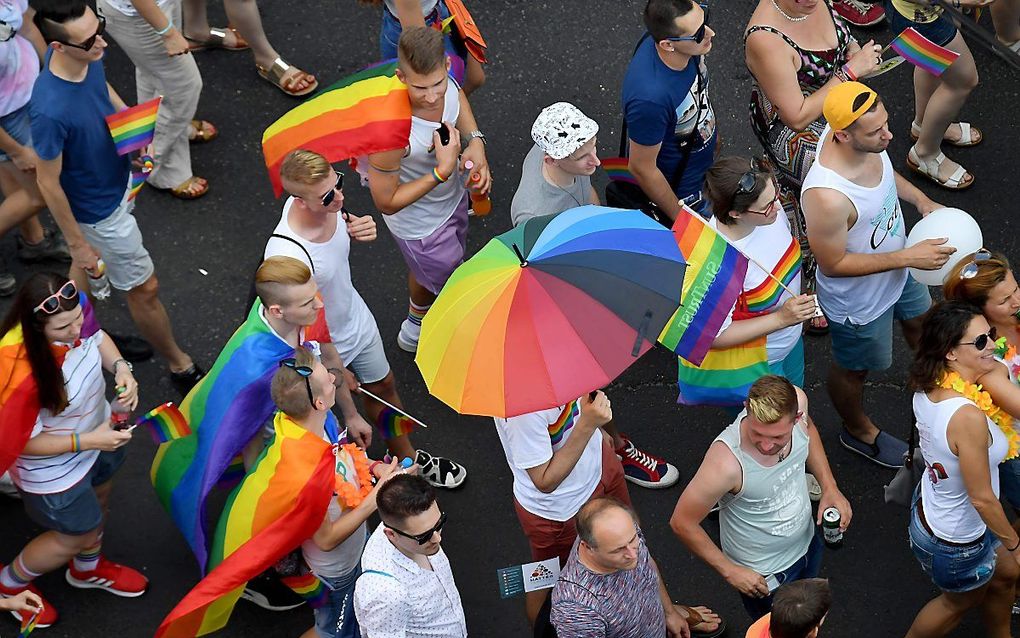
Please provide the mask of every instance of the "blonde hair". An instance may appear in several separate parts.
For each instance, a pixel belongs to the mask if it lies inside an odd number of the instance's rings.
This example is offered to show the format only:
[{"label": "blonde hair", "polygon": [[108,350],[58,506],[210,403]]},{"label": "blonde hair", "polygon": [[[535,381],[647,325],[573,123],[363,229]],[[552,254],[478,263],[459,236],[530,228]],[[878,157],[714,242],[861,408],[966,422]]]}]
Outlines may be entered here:
[{"label": "blonde hair", "polygon": [[312,273],[308,266],[299,260],[292,257],[282,256],[274,256],[265,260],[256,271],[255,278],[255,290],[263,305],[268,306],[281,302],[281,291],[282,287],[305,285],[312,277]]},{"label": "blonde hair", "polygon": [[759,422],[765,424],[775,423],[785,417],[795,415],[799,405],[796,391],[792,383],[784,377],[770,374],[761,377],[751,386],[747,400],[748,412]]},{"label": "blonde hair", "polygon": [[[280,366],[273,376],[271,383],[271,398],[278,409],[288,416],[297,419],[305,418],[313,409],[308,396],[308,389],[310,381],[296,371],[285,366]],[[314,367],[316,360],[310,351],[301,346],[295,350],[294,358],[297,366]]]},{"label": "blonde hair", "polygon": [[305,185],[310,185],[321,181],[324,177],[333,173],[333,168],[325,157],[313,151],[302,149],[297,149],[289,153],[282,162],[280,170],[281,179]]}]

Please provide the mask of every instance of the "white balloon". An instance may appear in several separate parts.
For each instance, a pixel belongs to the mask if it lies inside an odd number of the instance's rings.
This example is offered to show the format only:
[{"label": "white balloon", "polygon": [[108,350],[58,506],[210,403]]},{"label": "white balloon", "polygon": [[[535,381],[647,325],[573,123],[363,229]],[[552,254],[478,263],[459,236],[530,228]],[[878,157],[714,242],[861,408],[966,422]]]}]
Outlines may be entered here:
[{"label": "white balloon", "polygon": [[942,286],[945,278],[960,260],[983,247],[983,234],[977,222],[966,212],[960,209],[947,207],[934,210],[911,228],[906,243],[908,248],[927,239],[940,238],[948,238],[946,245],[957,249],[943,266],[937,270],[924,270],[909,268],[910,273],[918,282],[931,286]]}]

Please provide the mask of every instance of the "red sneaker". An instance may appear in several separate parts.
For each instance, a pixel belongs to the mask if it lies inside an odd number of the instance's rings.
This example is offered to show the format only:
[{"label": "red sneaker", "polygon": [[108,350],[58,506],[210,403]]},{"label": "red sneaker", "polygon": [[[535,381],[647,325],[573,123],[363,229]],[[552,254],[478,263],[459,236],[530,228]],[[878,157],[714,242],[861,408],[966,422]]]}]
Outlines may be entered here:
[{"label": "red sneaker", "polygon": [[[9,589],[0,584],[0,597],[7,598],[12,598],[18,595],[27,589],[40,597],[43,601],[43,607],[36,619],[36,628],[42,628],[48,627],[57,622],[58,614],[53,605],[44,599],[39,591],[33,584],[29,584],[27,588],[19,589]],[[15,610],[11,610],[11,614],[20,621],[22,621],[22,612]]]},{"label": "red sneaker", "polygon": [[129,567],[114,563],[101,556],[96,569],[86,572],[80,572],[75,569],[72,561],[66,572],[66,580],[73,587],[84,589],[93,588],[102,589],[119,596],[126,597],[136,597],[145,593],[149,581],[139,572]]},{"label": "red sneaker", "polygon": [[876,25],[885,19],[885,11],[881,4],[874,4],[863,2],[860,0],[835,0],[832,4],[833,9],[845,20],[854,26],[863,27]]},{"label": "red sneaker", "polygon": [[626,480],[646,488],[659,489],[670,487],[679,480],[680,474],[676,467],[670,464],[663,459],[644,452],[637,448],[625,435],[621,434],[624,444],[615,450],[623,466]]}]

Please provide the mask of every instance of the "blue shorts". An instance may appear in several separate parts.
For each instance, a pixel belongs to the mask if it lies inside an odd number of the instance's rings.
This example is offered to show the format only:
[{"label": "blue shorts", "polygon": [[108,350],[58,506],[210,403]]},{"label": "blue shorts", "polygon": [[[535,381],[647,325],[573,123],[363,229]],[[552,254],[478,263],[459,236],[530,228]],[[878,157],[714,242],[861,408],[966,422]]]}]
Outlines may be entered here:
[{"label": "blue shorts", "polygon": [[1007,502],[1016,509],[1020,509],[1020,458],[1015,458],[1003,462],[999,466],[1000,492]]},{"label": "blue shorts", "polygon": [[942,591],[960,593],[974,590],[987,584],[994,574],[996,563],[996,549],[1001,543],[988,529],[980,539],[966,545],[950,545],[927,531],[921,523],[916,510],[920,505],[920,490],[918,486],[914,496],[909,527],[909,539],[911,548],[923,570]]},{"label": "blue shorts", "polygon": [[957,27],[949,16],[943,10],[935,20],[926,23],[913,21],[899,13],[889,0],[885,0],[885,10],[889,23],[890,31],[894,34],[898,34],[908,27],[912,27],[927,39],[940,46],[945,46],[955,38],[957,31]]},{"label": "blue shorts", "polygon": [[21,492],[22,499],[28,516],[40,526],[67,535],[78,536],[86,534],[98,528],[103,523],[103,513],[93,488],[109,482],[125,460],[125,448],[121,447],[112,452],[101,452],[89,472],[82,480],[67,490],[50,494],[37,494]]},{"label": "blue shorts", "polygon": [[770,373],[784,377],[794,385],[803,388],[805,377],[804,346],[803,337],[800,337],[792,350],[788,353],[786,357],[779,361],[769,363]]},{"label": "blue shorts", "polygon": [[361,567],[359,563],[352,571],[345,575],[337,578],[328,578],[322,579],[328,590],[326,603],[321,607],[314,609],[315,626],[317,635],[321,638],[359,638],[360,634],[359,626],[355,615],[353,601],[355,585],[361,573]]},{"label": "blue shorts", "polygon": [[848,319],[841,323],[830,321],[830,333],[832,337],[832,353],[837,364],[844,369],[862,371],[887,369],[892,363],[892,336],[893,320],[902,321],[916,318],[927,312],[931,305],[931,297],[927,287],[908,275],[901,295],[896,303],[880,316],[871,322],[863,325],[855,325]]},{"label": "blue shorts", "polygon": [[[397,17],[384,7],[382,23],[380,34],[380,49],[381,59],[386,60],[396,58],[399,38],[402,32],[402,26]],[[444,35],[446,54],[460,58],[462,68],[466,62],[468,53],[466,47],[461,40],[455,38],[450,35]],[[426,25],[430,27],[450,17],[450,13],[445,3],[440,0],[435,8],[425,19]],[[463,80],[455,71],[454,76],[463,85]]]},{"label": "blue shorts", "polygon": [[[29,107],[26,103],[26,105],[5,116],[0,116],[0,127],[11,137],[17,142],[23,146],[31,147],[32,143],[30,123]],[[0,149],[0,162],[10,161],[10,157]]]}]

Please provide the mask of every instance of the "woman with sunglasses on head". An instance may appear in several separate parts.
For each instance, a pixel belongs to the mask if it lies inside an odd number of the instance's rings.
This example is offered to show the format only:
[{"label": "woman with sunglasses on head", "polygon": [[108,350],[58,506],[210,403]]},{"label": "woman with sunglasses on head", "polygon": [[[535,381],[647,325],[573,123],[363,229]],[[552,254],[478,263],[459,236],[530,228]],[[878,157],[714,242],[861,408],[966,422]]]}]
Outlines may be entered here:
[{"label": "woman with sunglasses on head", "polygon": [[[862,47],[855,40],[846,22],[823,0],[760,0],[748,23],[744,36],[746,65],[752,76],[750,115],[752,128],[779,179],[781,200],[795,237],[800,241],[805,263],[805,289],[813,290],[814,264],[807,241],[804,216],[799,203],[802,182],[815,157],[818,140],[825,126],[822,116],[822,105],[829,90],[840,83],[868,75],[878,67],[881,47],[870,40]],[[822,333],[827,325],[823,316],[813,320],[809,332]]]},{"label": "woman with sunglasses on head", "polygon": [[[112,373],[119,393],[118,401],[130,409],[136,408],[139,390],[130,365],[96,323],[85,295],[65,276],[41,272],[25,281],[0,327],[0,464],[0,471],[9,469],[31,520],[48,530],[30,541],[12,561],[0,570],[0,596],[13,597],[28,589],[38,594],[31,582],[43,574],[68,566],[64,577],[72,587],[103,589],[118,596],[135,597],[144,593],[149,582],[141,573],[100,556],[104,523],[113,475],[124,461],[124,446],[131,440],[131,428],[119,431],[112,428],[103,370]],[[57,621],[57,611],[46,601],[36,622],[40,628]]]},{"label": "woman with sunglasses on head", "polygon": [[993,330],[979,308],[959,300],[937,304],[925,318],[910,375],[910,386],[914,389],[913,406],[926,469],[913,498],[908,536],[917,561],[943,593],[923,607],[911,625],[906,638],[944,637],[958,625],[966,612],[980,605],[988,636],[1009,637],[1014,587],[1020,571],[1020,537],[1011,526],[999,500],[999,463],[1017,453],[1017,438],[1011,427],[1012,420],[981,392],[977,381],[996,368]]}]

